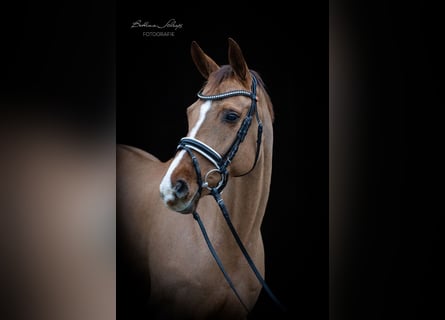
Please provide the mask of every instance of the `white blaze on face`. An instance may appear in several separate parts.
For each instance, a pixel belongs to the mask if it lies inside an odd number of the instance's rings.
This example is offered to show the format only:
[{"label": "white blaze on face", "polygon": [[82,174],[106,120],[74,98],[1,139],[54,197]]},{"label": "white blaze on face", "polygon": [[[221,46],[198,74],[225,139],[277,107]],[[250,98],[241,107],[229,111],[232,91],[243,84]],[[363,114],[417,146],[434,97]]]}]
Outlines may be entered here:
[{"label": "white blaze on face", "polygon": [[[176,156],[172,162],[161,182],[160,186],[160,190],[164,203],[168,204],[166,203],[175,199],[175,197],[171,180],[171,176],[177,166],[181,160],[186,151],[182,149]],[[204,121],[207,113],[211,106],[211,101],[206,101],[200,106],[200,110],[199,117],[196,123],[190,131],[188,137],[194,138],[200,127]]]}]

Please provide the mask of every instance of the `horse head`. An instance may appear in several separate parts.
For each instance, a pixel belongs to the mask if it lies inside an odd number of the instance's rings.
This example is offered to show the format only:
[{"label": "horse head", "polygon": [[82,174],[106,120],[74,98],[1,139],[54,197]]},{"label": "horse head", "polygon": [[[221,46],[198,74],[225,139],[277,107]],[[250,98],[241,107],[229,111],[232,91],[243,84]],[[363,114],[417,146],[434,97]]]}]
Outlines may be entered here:
[{"label": "horse head", "polygon": [[257,73],[249,69],[239,45],[229,37],[228,60],[230,64],[220,66],[202,50],[196,42],[192,42],[191,49],[191,56],[198,70],[206,80],[202,89],[198,94],[198,99],[187,108],[188,126],[188,132],[186,137],[182,138],[175,156],[172,160],[160,184],[160,194],[165,205],[172,210],[183,213],[191,213],[196,209],[198,202],[201,197],[209,194],[212,188],[218,188],[220,192],[225,186],[229,177],[241,177],[251,172],[261,157],[262,122],[267,122],[266,126],[269,131],[273,120],[272,104]]}]

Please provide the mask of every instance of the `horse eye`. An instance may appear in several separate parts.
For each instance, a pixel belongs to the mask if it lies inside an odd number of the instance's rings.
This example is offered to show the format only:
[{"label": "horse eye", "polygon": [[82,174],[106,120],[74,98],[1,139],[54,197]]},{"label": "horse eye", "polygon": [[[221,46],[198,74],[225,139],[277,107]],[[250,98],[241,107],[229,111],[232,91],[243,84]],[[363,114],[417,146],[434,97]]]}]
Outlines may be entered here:
[{"label": "horse eye", "polygon": [[224,119],[227,122],[234,122],[238,120],[239,119],[239,115],[236,112],[230,111],[226,113],[225,112]]}]

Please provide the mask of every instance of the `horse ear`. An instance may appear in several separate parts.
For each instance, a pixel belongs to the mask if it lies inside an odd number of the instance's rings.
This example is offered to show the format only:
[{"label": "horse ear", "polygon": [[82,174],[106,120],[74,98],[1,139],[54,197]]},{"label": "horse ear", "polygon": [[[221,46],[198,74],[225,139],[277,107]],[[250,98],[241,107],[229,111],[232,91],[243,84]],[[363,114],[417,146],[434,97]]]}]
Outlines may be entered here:
[{"label": "horse ear", "polygon": [[249,69],[239,46],[232,38],[228,39],[229,44],[229,48],[228,53],[229,63],[237,76],[244,82],[249,82],[251,78],[250,74]]},{"label": "horse ear", "polygon": [[196,41],[193,41],[191,45],[191,55],[194,62],[198,70],[203,76],[206,79],[208,79],[209,75],[213,72],[219,69],[219,67],[217,63],[216,63],[207,55],[204,52],[197,43]]}]

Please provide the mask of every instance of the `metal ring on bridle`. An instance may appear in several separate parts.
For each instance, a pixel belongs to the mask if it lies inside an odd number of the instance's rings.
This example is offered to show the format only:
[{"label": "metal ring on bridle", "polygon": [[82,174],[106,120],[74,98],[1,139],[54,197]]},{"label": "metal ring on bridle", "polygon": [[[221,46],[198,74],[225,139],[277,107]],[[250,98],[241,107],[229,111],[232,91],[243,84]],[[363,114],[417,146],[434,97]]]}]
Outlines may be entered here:
[{"label": "metal ring on bridle", "polygon": [[[221,186],[222,186],[224,182],[224,178],[222,173],[221,172],[218,168],[216,168],[209,170],[205,175],[203,180],[204,180],[203,184],[202,185],[203,188],[207,188],[209,190],[213,190],[211,189],[216,188],[218,191]],[[216,187],[210,187],[208,182],[207,180],[209,175],[214,172],[217,172],[220,176],[221,178]]]}]

